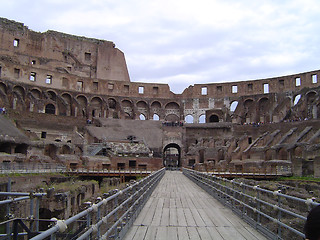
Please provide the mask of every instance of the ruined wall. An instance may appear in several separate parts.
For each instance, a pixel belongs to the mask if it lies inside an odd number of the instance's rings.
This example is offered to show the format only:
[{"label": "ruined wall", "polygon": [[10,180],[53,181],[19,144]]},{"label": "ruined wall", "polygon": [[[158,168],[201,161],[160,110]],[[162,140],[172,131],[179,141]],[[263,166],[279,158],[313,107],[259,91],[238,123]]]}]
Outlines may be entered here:
[{"label": "ruined wall", "polygon": [[[42,33],[36,33],[20,23],[0,18],[0,29],[2,36],[0,40],[0,107],[5,106],[14,116],[20,126],[30,132],[30,137],[35,136],[40,139],[42,133],[46,132],[50,141],[61,141],[61,143],[35,144],[33,154],[41,152],[50,157],[56,157],[51,153],[82,156],[86,152],[85,146],[93,142],[103,140],[101,128],[95,132],[83,126],[86,120],[105,119],[157,120],[171,125],[154,128],[160,131],[152,132],[159,141],[152,148],[156,149],[158,154],[171,144],[178,146],[181,151],[183,167],[195,163],[209,163],[213,166],[227,166],[230,162],[250,159],[265,160],[288,160],[297,162],[301,158],[305,159],[300,164],[304,170],[295,171],[308,173],[314,171],[308,162],[304,162],[306,158],[315,159],[318,155],[318,136],[316,131],[320,116],[320,91],[318,78],[320,70],[273,78],[256,80],[206,84],[196,84],[185,89],[182,94],[173,94],[167,84],[141,83],[130,81],[123,53],[114,47],[113,42],[69,35],[53,31]],[[289,145],[296,140],[289,137],[295,121],[299,125],[315,124],[306,136],[307,143],[301,142],[298,149]],[[146,138],[152,138],[149,130],[125,124],[139,132]],[[173,124],[186,122],[191,124],[175,128]],[[296,130],[298,135],[308,131],[307,127]],[[259,143],[266,142],[259,148],[252,146]],[[46,122],[47,115],[56,120]],[[59,123],[66,125],[67,129],[60,128]],[[281,139],[281,135],[288,135],[288,139]],[[103,131],[112,135],[107,127]],[[91,137],[85,139],[87,132]],[[283,123],[280,130],[278,123]],[[309,158],[307,151],[312,152]],[[69,162],[64,156],[64,162]],[[77,128],[82,127],[82,132]],[[66,150],[61,150],[64,145]]]}]

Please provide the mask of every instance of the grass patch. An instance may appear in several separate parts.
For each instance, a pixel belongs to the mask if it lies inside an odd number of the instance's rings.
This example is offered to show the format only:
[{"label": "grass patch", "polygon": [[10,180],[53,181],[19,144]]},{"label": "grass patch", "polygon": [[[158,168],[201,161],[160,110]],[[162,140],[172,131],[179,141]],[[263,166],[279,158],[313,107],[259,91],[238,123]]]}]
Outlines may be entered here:
[{"label": "grass patch", "polygon": [[280,177],[276,179],[279,181],[305,181],[320,182],[320,178],[315,178],[311,176],[300,176],[302,177],[296,176],[292,176],[288,177]]}]

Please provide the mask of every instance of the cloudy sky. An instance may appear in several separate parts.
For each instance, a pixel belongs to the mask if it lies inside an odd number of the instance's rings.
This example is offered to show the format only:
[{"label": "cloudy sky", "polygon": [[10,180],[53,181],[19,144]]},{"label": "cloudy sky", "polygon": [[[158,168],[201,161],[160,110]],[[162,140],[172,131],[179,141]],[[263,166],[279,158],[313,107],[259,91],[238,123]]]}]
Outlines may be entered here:
[{"label": "cloudy sky", "polygon": [[180,93],[190,85],[197,83],[207,83],[250,80],[279,76],[320,69],[320,4],[319,0],[192,0],[39,0],[1,0],[0,16],[23,23],[33,30],[43,32],[49,29],[64,32],[71,34],[113,41],[119,49],[125,53],[131,81],[146,82],[167,83],[173,92]]}]

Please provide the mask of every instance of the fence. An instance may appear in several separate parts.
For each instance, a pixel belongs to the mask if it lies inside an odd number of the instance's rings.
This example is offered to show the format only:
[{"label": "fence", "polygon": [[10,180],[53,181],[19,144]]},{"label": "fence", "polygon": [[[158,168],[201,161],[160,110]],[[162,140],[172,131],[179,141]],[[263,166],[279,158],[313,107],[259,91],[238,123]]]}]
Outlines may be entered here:
[{"label": "fence", "polygon": [[0,164],[0,174],[21,173],[21,174],[26,173],[47,173],[51,172],[54,173],[66,172],[66,168],[64,165],[45,163],[32,163],[34,164],[28,163],[19,163],[3,162],[1,163]]},{"label": "fence", "polygon": [[303,227],[306,220],[306,215],[311,208],[319,204],[313,201],[313,199],[303,199],[281,193],[281,189],[274,191],[272,191],[255,186],[248,185],[241,182],[238,182],[206,173],[199,172],[184,168],[183,172],[186,176],[197,184],[218,200],[224,205],[229,207],[244,220],[254,227],[270,239],[304,239]]},{"label": "fence", "polygon": [[[66,220],[57,220],[54,226],[34,237],[33,240],[37,240],[44,239],[50,236],[52,239],[63,238],[77,238],[78,240],[85,239],[99,238],[103,239],[112,238],[116,239],[117,238],[121,239],[126,233],[139,213],[152,192],[164,174],[165,170],[162,169],[153,173],[136,183],[120,191],[109,197],[102,200],[76,215]],[[65,233],[68,228],[69,233]]]}]

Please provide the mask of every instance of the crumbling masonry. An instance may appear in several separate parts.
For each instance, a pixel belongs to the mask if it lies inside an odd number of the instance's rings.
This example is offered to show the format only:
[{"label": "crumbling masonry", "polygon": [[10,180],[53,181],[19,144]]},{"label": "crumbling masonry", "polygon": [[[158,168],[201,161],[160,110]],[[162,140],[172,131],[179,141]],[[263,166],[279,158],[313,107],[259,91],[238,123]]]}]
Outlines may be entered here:
[{"label": "crumbling masonry", "polygon": [[17,162],[24,163],[49,163],[60,164],[72,169],[83,168],[118,169],[157,169],[163,166],[187,166],[205,170],[266,172],[277,171],[292,172],[296,175],[313,175],[319,178],[320,172],[319,70],[286,76],[250,81],[204,84],[196,84],[185,89],[182,94],[174,94],[166,84],[131,82],[129,76],[124,55],[113,42],[69,35],[53,31],[39,33],[28,29],[24,24],[1,18],[0,23],[1,36],[0,41],[0,107],[6,109],[6,114],[0,115],[0,162],[10,164]]}]

